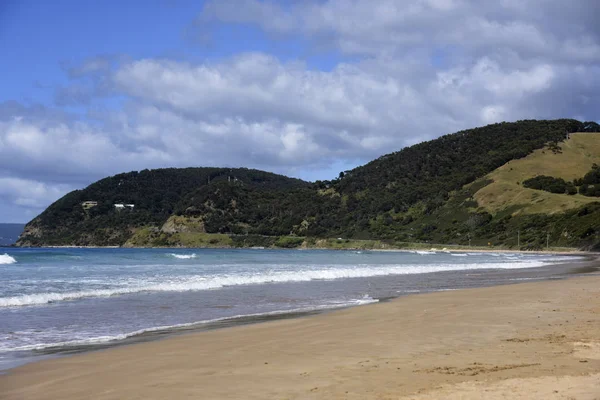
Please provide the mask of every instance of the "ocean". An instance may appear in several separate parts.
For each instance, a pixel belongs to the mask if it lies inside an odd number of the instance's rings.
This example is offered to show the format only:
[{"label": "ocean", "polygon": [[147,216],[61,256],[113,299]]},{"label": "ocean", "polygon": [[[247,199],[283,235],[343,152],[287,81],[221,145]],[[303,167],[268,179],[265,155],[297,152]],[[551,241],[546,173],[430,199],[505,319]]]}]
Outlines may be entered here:
[{"label": "ocean", "polygon": [[0,371],[29,362],[76,352],[94,350],[116,345],[156,339],[169,335],[278,318],[293,317],[383,301],[404,295],[564,277],[570,268],[564,263],[584,259],[580,257],[530,254],[417,251],[378,252],[372,251],[223,249],[42,249],[0,248]]},{"label": "ocean", "polygon": [[23,230],[25,226],[24,224],[6,223],[0,223],[0,246],[8,246],[14,244]]}]

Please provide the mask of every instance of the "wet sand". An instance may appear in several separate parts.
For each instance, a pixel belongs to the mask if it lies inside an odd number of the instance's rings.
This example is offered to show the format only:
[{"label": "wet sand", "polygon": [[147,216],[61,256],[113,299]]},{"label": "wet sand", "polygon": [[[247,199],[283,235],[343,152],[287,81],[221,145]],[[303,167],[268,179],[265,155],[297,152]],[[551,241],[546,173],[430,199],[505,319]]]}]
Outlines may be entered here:
[{"label": "wet sand", "polygon": [[600,399],[600,277],[596,273],[568,279],[406,296],[387,302],[302,318],[281,320],[203,332],[45,361],[17,368],[0,377],[0,399],[163,399],[167,398],[222,399],[494,399]]}]

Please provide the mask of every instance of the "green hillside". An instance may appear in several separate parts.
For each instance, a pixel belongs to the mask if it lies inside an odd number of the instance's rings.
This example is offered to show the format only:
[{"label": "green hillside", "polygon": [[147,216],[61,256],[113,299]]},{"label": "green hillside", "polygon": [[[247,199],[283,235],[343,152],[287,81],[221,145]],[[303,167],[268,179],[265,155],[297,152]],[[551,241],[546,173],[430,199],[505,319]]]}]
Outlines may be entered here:
[{"label": "green hillside", "polygon": [[592,168],[593,164],[600,164],[600,135],[591,133],[573,133],[570,138],[560,144],[560,150],[553,151],[548,148],[536,150],[525,158],[511,161],[490,173],[485,177],[493,182],[475,193],[474,198],[483,209],[494,214],[510,207],[516,210],[513,214],[558,213],[568,210],[581,207],[598,199],[581,195],[558,194],[526,188],[522,184],[525,180],[541,175],[546,175],[570,181],[583,177]]},{"label": "green hillside", "polygon": [[[18,243],[23,246],[68,245],[86,245],[115,246],[122,245],[141,229],[153,231],[162,227],[172,215],[195,215],[202,212],[201,231],[212,230],[230,233],[245,222],[246,215],[239,212],[241,207],[245,212],[254,205],[259,207],[263,203],[263,195],[274,207],[280,202],[284,203],[296,195],[315,195],[310,183],[266,172],[241,168],[236,169],[222,168],[195,168],[177,169],[171,168],[124,173],[103,179],[82,190],[73,191],[54,203],[27,225]],[[276,217],[264,222],[277,227],[285,224]],[[217,220],[224,225],[216,226]]]},{"label": "green hillside", "polygon": [[[599,137],[592,133],[566,135],[578,132],[600,131],[597,124],[564,119],[548,121],[525,121],[495,124],[451,134],[386,155],[363,166],[342,173],[334,180],[311,183],[257,170],[212,168],[164,169],[126,173],[103,179],[82,190],[72,192],[60,199],[28,224],[18,244],[22,246],[71,245],[184,246],[196,247],[253,246],[297,247],[329,242],[316,239],[342,237],[346,240],[379,240],[379,244],[403,242],[432,242],[462,245],[475,241],[480,245],[491,241],[496,245],[515,246],[511,231],[526,223],[528,231],[521,246],[541,247],[539,236],[545,238],[551,227],[564,225],[562,218],[574,220],[570,213],[582,213],[577,229],[556,235],[555,244],[574,246],[592,246],[596,239],[596,200],[593,179],[575,186],[574,180],[582,178],[600,158]],[[567,195],[522,187],[522,180],[548,174],[551,183],[560,178],[568,180],[571,190],[581,189],[583,194]]]}]

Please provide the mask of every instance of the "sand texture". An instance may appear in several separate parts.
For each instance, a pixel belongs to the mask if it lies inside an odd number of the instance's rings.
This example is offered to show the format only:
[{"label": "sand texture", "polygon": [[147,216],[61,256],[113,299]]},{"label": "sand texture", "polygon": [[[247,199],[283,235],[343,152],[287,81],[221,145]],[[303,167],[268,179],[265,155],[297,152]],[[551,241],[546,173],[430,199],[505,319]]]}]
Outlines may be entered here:
[{"label": "sand texture", "polygon": [[365,306],[309,317],[215,330],[40,362],[15,369],[0,378],[0,399],[349,399],[600,399],[600,277],[589,275],[571,279],[409,296],[385,303]]}]

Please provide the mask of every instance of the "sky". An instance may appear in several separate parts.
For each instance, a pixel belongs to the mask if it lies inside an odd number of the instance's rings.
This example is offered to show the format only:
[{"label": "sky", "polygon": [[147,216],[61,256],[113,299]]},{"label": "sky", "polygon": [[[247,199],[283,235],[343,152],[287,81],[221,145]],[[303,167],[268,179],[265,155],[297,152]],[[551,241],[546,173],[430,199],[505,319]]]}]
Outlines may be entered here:
[{"label": "sky", "polygon": [[60,197],[108,175],[147,168],[205,166],[257,168],[309,180],[332,179],[342,172],[404,147],[457,131],[496,122],[529,119],[575,118],[583,121],[600,119],[600,3],[596,0],[336,0],[303,1],[217,0],[198,1],[176,0],[117,1],[71,0],[1,0],[0,11],[0,222],[27,222]]}]

